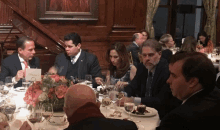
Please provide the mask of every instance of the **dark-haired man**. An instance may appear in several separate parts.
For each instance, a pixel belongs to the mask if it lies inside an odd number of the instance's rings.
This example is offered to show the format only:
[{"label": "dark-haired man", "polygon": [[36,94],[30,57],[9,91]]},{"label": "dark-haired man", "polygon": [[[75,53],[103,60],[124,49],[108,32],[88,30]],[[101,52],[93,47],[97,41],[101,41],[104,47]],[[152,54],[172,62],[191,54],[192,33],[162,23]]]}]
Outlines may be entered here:
[{"label": "dark-haired man", "polygon": [[[172,109],[180,104],[176,98],[172,96],[169,86],[166,82],[169,76],[169,72],[168,63],[166,59],[161,58],[161,52],[162,48],[158,41],[157,41],[153,39],[148,39],[148,40],[144,42],[141,48],[141,53],[143,61],[144,62],[138,65],[136,74],[134,78],[128,86],[124,88],[124,91],[129,95],[127,96],[132,96],[135,98],[128,98],[131,100],[135,100],[133,101],[137,104],[141,103],[146,105],[147,106],[152,107],[157,109],[160,117],[161,118]],[[125,99],[124,97],[121,102],[122,104]]]},{"label": "dark-haired man", "polygon": [[71,79],[71,76],[75,77],[73,78],[85,79],[85,75],[88,74],[92,75],[93,78],[100,77],[101,75],[101,68],[100,68],[98,60],[96,56],[90,53],[86,52],[81,49],[81,40],[80,36],[77,33],[73,32],[75,33],[71,33],[64,36],[65,46],[65,53],[62,53],[57,56],[55,62],[55,66],[57,69],[57,73],[64,76],[68,79]]},{"label": "dark-haired man", "polygon": [[6,77],[8,76],[12,76],[12,82],[15,84],[14,87],[19,87],[23,84],[22,83],[21,79],[24,78],[25,74],[25,69],[28,68],[40,68],[40,63],[39,58],[35,57],[34,58],[35,52],[35,44],[33,40],[29,38],[24,36],[19,38],[16,43],[17,47],[17,52],[19,53],[14,53],[14,54],[6,58],[2,61],[0,77],[0,81],[2,81],[4,82]]},{"label": "dark-haired man", "polygon": [[174,55],[171,59],[169,66],[170,76],[167,82],[170,86],[173,96],[177,97],[178,99],[182,100],[182,105],[176,108],[165,116],[162,120],[157,130],[205,130],[209,129],[211,130],[216,129],[220,129],[219,123],[220,111],[219,113],[220,107],[220,91],[215,88],[215,82],[216,76],[215,69],[212,62],[208,59],[206,55],[196,52],[191,53],[178,53]]}]

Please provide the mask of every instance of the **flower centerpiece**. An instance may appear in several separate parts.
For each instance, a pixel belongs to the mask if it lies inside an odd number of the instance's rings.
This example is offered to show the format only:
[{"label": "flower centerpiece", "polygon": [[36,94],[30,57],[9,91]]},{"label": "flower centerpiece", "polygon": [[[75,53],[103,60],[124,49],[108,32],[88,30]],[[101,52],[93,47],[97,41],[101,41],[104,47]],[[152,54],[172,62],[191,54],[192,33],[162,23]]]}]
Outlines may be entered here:
[{"label": "flower centerpiece", "polygon": [[46,104],[50,103],[54,105],[53,106],[54,111],[62,111],[63,109],[64,101],[64,97],[66,93],[69,86],[73,85],[73,83],[69,80],[67,80],[64,76],[54,75],[42,75],[41,79],[43,80],[34,82],[30,85],[25,94],[24,100],[27,104],[32,106],[34,107],[39,103]]}]

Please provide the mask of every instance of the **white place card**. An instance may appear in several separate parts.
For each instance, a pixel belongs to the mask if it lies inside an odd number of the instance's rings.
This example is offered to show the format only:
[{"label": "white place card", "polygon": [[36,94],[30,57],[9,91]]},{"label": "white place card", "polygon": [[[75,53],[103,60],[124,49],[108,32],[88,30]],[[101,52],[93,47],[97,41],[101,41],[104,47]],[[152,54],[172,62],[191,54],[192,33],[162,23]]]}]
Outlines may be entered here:
[{"label": "white place card", "polygon": [[41,69],[37,69],[30,68],[26,69],[26,75],[25,79],[29,81],[41,81]]}]

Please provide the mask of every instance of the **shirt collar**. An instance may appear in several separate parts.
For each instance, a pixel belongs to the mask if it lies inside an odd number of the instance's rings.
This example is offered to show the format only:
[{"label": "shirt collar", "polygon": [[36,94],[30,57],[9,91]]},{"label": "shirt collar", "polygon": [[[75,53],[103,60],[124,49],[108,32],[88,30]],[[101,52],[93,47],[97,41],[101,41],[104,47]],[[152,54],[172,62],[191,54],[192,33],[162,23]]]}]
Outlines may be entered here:
[{"label": "shirt collar", "polygon": [[[18,53],[18,57],[21,63],[23,63],[25,61]],[[27,62],[28,64],[28,61]]]},{"label": "shirt collar", "polygon": [[80,50],[76,56],[71,56],[71,63],[72,61],[73,59],[75,63],[76,62],[80,56],[81,54],[81,48]]},{"label": "shirt collar", "polygon": [[133,42],[138,48],[139,46],[138,45],[134,40]]},{"label": "shirt collar", "polygon": [[191,97],[197,93],[203,90],[204,89],[201,89],[197,91],[189,96],[187,99],[183,100],[182,104],[183,104]]}]

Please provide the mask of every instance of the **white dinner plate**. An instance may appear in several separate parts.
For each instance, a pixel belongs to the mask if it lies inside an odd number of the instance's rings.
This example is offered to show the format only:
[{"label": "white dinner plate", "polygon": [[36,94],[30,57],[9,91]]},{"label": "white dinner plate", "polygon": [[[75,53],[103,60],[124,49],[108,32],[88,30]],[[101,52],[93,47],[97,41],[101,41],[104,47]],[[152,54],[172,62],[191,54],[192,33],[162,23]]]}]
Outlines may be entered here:
[{"label": "white dinner plate", "polygon": [[[142,116],[142,114],[138,114],[130,113],[130,115],[133,116],[142,117],[146,117],[155,116],[157,112],[152,108],[148,107],[146,107],[146,110],[149,112],[145,112]],[[126,111],[125,108],[123,109],[125,113],[129,114],[129,112]],[[135,110],[137,110],[137,106],[135,106]]]},{"label": "white dinner plate", "polygon": [[[60,126],[65,125],[69,122],[68,121],[66,117],[52,117],[49,121],[51,125],[55,125]],[[61,120],[62,120],[62,121],[61,122]]]}]

